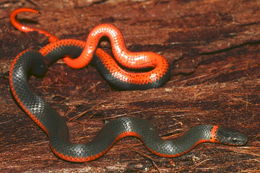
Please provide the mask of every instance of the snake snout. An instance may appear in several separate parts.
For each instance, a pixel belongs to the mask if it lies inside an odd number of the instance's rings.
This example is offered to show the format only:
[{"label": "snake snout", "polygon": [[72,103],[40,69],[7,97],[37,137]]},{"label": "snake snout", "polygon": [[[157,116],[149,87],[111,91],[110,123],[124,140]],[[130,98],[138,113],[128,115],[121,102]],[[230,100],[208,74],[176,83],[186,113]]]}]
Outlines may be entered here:
[{"label": "snake snout", "polygon": [[248,140],[246,136],[245,135],[241,133],[237,133],[236,136],[232,137],[232,143],[236,145],[245,145],[246,144]]},{"label": "snake snout", "polygon": [[246,144],[248,140],[247,136],[235,130],[230,129],[221,127],[221,129],[220,127],[217,133],[217,137],[219,142],[222,143],[230,145],[244,145]]}]

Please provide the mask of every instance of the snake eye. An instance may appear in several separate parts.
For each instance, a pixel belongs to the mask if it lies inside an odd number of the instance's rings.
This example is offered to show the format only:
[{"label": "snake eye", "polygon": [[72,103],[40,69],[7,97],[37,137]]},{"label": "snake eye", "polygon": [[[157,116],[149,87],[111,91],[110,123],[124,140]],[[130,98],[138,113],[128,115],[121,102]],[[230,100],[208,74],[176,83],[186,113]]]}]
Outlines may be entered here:
[{"label": "snake eye", "polygon": [[232,138],[232,143],[235,144],[239,143],[239,142],[238,138]]},{"label": "snake eye", "polygon": [[246,144],[247,140],[247,137],[243,134],[237,131],[226,128],[220,128],[218,132],[218,137],[220,141],[220,142],[231,145],[242,145]]},{"label": "snake eye", "polygon": [[247,140],[247,137],[245,135],[241,134],[236,134],[236,137],[234,137],[231,139],[231,143],[235,145],[242,145],[246,144]]}]

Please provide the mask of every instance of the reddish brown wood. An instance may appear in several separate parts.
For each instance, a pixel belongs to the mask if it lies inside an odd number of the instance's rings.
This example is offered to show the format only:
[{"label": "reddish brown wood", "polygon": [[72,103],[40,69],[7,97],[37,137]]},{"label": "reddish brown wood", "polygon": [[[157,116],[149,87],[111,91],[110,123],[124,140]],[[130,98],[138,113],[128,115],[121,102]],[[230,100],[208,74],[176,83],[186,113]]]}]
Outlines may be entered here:
[{"label": "reddish brown wood", "polygon": [[[0,107],[0,172],[20,172],[28,170],[32,172],[52,171],[83,172],[213,172],[256,172],[260,170],[259,159],[259,124],[260,58],[259,54],[260,32],[259,8],[260,4],[258,0],[202,0],[198,1],[186,0],[149,0],[137,2],[132,1],[102,0],[89,1],[77,0],[72,1],[26,0],[15,1],[3,0],[0,4]],[[60,38],[74,38],[84,40],[91,28],[98,24],[106,22],[114,24],[122,30],[128,48],[133,51],[154,51],[166,56],[172,65],[172,76],[170,81],[161,88],[142,91],[117,91],[111,88],[100,76],[92,66],[79,70],[70,69],[61,62],[55,64],[49,71],[43,80],[33,78],[31,82],[34,90],[47,100],[51,105],[67,118],[71,133],[74,142],[82,142],[89,141],[99,130],[103,126],[104,120],[126,115],[140,117],[150,120],[159,130],[161,135],[166,138],[177,137],[192,126],[205,123],[218,124],[237,129],[248,135],[249,139],[248,145],[244,147],[236,147],[212,144],[205,144],[201,145],[186,155],[176,158],[160,158],[148,152],[137,139],[125,139],[119,142],[103,157],[95,161],[81,164],[72,164],[56,158],[51,152],[48,146],[48,140],[46,136],[17,106],[10,95],[8,83],[8,74],[11,61],[19,52],[27,48],[39,48],[47,43],[47,39],[35,33],[22,33],[16,30],[10,25],[8,17],[11,10],[25,6],[40,9],[42,13],[41,17],[29,14],[19,15],[19,19],[31,25],[46,29]],[[105,42],[102,46],[109,49],[109,44]]]}]

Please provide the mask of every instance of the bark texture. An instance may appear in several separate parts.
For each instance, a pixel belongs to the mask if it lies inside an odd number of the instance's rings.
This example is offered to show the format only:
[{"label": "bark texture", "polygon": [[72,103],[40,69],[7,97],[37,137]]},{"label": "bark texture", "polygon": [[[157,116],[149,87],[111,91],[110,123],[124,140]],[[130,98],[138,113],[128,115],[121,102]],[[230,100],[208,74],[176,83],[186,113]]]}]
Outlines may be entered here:
[{"label": "bark texture", "polygon": [[[71,1],[61,0],[56,1],[42,0],[35,1],[31,0],[1,0],[0,5],[0,143],[0,172],[147,172],[255,172],[260,171],[259,157],[260,149],[259,107],[260,75],[260,0],[181,0],[150,0],[130,1],[108,0],[75,0]],[[135,116],[150,120],[159,131],[161,136],[165,138],[172,138],[177,137],[194,125],[201,124],[217,124],[236,129],[248,135],[249,141],[245,147],[236,147],[213,144],[202,144],[187,154],[177,158],[160,158],[148,152],[139,140],[132,138],[122,139],[105,155],[97,160],[81,164],[74,164],[60,160],[51,153],[48,144],[48,138],[15,103],[9,91],[8,76],[10,63],[17,54],[23,50],[29,48],[38,49],[48,43],[45,37],[36,33],[23,33],[13,28],[9,22],[9,15],[12,10],[22,7],[36,8],[43,12],[39,16],[27,13],[19,15],[19,20],[28,25],[44,28],[60,38],[72,38],[84,40],[91,29],[101,23],[112,23],[120,28],[125,38],[127,47],[132,51],[154,51],[166,57],[172,65],[171,80],[161,88],[142,91],[118,91],[110,87],[100,76],[94,67],[90,66],[80,70],[70,69],[61,61],[52,66],[45,77],[41,79],[33,78],[30,82],[34,89],[38,93],[67,119],[73,141],[78,142],[85,142],[91,140],[96,133],[101,129],[105,121],[121,116]],[[109,43],[105,42],[100,46],[109,49]]]}]

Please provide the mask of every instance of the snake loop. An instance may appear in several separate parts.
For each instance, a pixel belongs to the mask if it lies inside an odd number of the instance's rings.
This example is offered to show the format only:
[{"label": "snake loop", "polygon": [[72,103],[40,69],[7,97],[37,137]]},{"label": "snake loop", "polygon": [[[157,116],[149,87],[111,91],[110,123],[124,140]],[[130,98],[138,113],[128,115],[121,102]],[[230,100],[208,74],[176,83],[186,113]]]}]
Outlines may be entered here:
[{"label": "snake loop", "polygon": [[[98,158],[105,154],[117,141],[124,137],[131,136],[139,138],[144,144],[148,150],[157,155],[163,157],[176,157],[185,154],[197,145],[204,142],[220,143],[232,145],[244,145],[247,141],[247,137],[243,134],[237,131],[214,125],[200,125],[193,127],[182,136],[176,139],[166,140],[160,138],[155,128],[147,121],[139,118],[129,117],[124,117],[113,120],[106,124],[92,141],[88,143],[79,144],[71,142],[67,125],[64,117],[60,116],[54,109],[39,96],[31,90],[28,82],[30,75],[43,76],[47,72],[48,67],[64,56],[68,56],[75,59],[70,60],[82,61],[86,65],[90,60],[84,56],[93,56],[94,51],[98,58],[93,59],[101,72],[107,80],[118,88],[127,89],[146,89],[161,86],[169,78],[168,64],[166,60],[162,60],[158,54],[150,53],[156,58],[151,58],[149,53],[136,54],[128,52],[122,48],[121,55],[117,45],[121,42],[117,40],[113,40],[112,36],[107,35],[111,30],[105,28],[113,26],[107,24],[98,26],[89,37],[93,36],[95,42],[86,43],[82,41],[69,39],[54,41],[42,48],[40,51],[26,50],[17,55],[12,64],[10,69],[9,80],[11,91],[15,99],[20,106],[39,127],[47,134],[50,141],[50,147],[54,154],[62,159],[73,162],[83,162],[93,160]],[[128,61],[132,62],[126,67],[145,67],[156,66],[150,72],[130,73],[123,70],[117,64],[106,52],[101,49],[96,49],[96,40],[103,35],[110,36],[111,42],[116,45],[113,48],[113,52],[117,52],[124,59],[122,64]],[[127,58],[126,54],[139,57],[136,61],[131,58]],[[161,70],[163,65],[168,65],[159,73],[157,73],[159,66]],[[104,33],[98,36],[97,34],[104,31]],[[15,16],[19,10],[11,16]]]},{"label": "snake loop", "polygon": [[[68,39],[60,40],[48,32],[41,29],[29,27],[21,24],[16,19],[17,15],[22,12],[29,12],[38,13],[38,11],[33,9],[23,8],[12,11],[10,17],[11,23],[18,29],[25,32],[35,31],[48,37],[51,43],[43,47],[39,52],[48,59],[52,59],[54,63],[57,60],[51,56],[59,57],[60,56],[66,57],[62,60],[69,66],[73,68],[82,68],[89,64],[95,54],[97,57],[94,61],[98,69],[106,80],[113,86],[119,89],[129,90],[156,88],[161,86],[169,80],[170,76],[170,67],[167,59],[160,55],[152,52],[131,52],[126,49],[122,33],[113,24],[101,24],[92,29],[87,38],[86,42],[73,39]],[[97,48],[100,38],[106,36],[110,39],[112,49],[115,59],[113,58],[101,48]],[[130,72],[125,69],[135,69],[150,68],[152,69],[150,71],[142,72]],[[77,51],[76,55],[72,58],[67,56],[70,50]],[[122,69],[117,63],[124,67]]]}]

